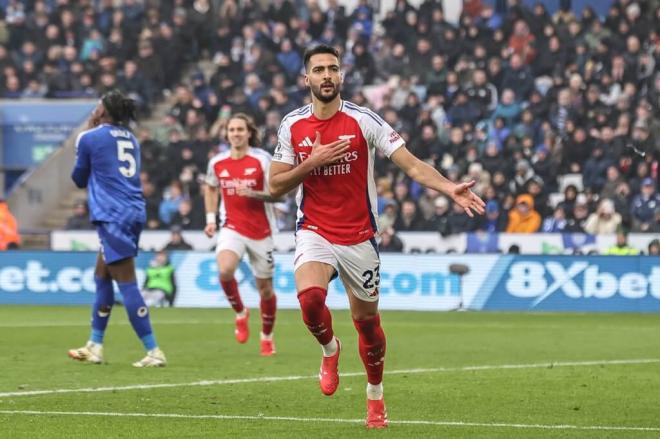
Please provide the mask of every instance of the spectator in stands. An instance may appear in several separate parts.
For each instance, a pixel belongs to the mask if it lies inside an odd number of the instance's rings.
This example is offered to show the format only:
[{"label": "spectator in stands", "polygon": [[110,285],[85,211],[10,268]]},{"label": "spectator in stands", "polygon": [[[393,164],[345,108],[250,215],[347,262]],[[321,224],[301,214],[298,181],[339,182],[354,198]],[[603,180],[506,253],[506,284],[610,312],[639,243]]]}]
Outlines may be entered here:
[{"label": "spectator in stands", "polygon": [[7,203],[5,200],[0,198],[0,251],[3,251],[11,249],[15,249],[19,247],[21,243],[21,237],[19,233],[17,221],[10,211]]},{"label": "spectator in stands", "polygon": [[491,117],[494,120],[498,118],[503,118],[506,128],[512,129],[517,122],[522,109],[520,103],[516,101],[516,95],[513,89],[507,88],[503,90],[501,99],[499,103],[496,107]]},{"label": "spectator in stands", "polygon": [[573,208],[572,214],[567,223],[565,230],[566,232],[575,233],[585,233],[584,227],[588,218],[589,214],[589,209],[586,196],[583,194],[579,194],[576,198],[574,203]]},{"label": "spectator in stands", "polygon": [[163,225],[171,225],[173,215],[179,210],[179,206],[184,198],[182,185],[178,180],[174,180],[169,186],[167,191],[164,196],[159,206],[159,219]]},{"label": "spectator in stands", "polygon": [[577,195],[578,195],[578,191],[576,186],[572,184],[568,184],[564,189],[564,197],[562,201],[557,205],[562,208],[566,214],[569,219],[572,215]]},{"label": "spectator in stands", "polygon": [[615,212],[615,207],[613,201],[609,199],[602,199],[596,211],[589,216],[584,226],[584,229],[586,233],[597,235],[600,234],[611,234],[616,232],[621,225],[622,221],[621,215]]},{"label": "spectator in stands", "polygon": [[182,235],[181,227],[177,225],[171,227],[171,233],[170,240],[163,249],[164,251],[181,250],[192,250],[192,245],[185,241]]},{"label": "spectator in stands", "polygon": [[394,228],[397,232],[406,231],[423,231],[426,227],[423,218],[417,209],[416,203],[412,199],[407,199],[402,202],[400,212],[394,224]]},{"label": "spectator in stands", "polygon": [[452,207],[447,218],[447,235],[471,232],[476,230],[478,225],[478,218],[471,218],[464,214],[464,210],[456,203],[452,203]]},{"label": "spectator in stands", "polygon": [[583,185],[592,192],[599,193],[605,185],[606,179],[607,169],[613,161],[604,155],[602,146],[598,144],[595,144],[591,152],[591,156],[584,165],[583,174]]},{"label": "spectator in stands", "polygon": [[204,211],[200,209],[192,209],[192,202],[188,199],[183,199],[179,204],[177,213],[176,211],[172,217],[171,226],[177,225],[183,230],[199,230],[204,229],[205,219],[198,213]]},{"label": "spectator in stands", "polygon": [[141,291],[143,297],[147,306],[164,306],[166,302],[172,308],[177,292],[177,286],[174,266],[170,262],[169,257],[166,251],[162,250],[157,252],[145,271],[145,279]]},{"label": "spectator in stands", "polygon": [[534,171],[527,160],[521,159],[516,164],[515,169],[515,173],[513,177],[509,183],[509,192],[515,195],[519,195],[525,191],[529,181],[534,177]]},{"label": "spectator in stands", "polygon": [[399,237],[396,234],[393,228],[389,227],[381,232],[380,237],[380,242],[378,248],[380,252],[403,252],[403,243]]},{"label": "spectator in stands", "polygon": [[393,199],[389,199],[385,204],[382,212],[379,216],[379,221],[380,229],[385,229],[389,227],[393,227],[397,219],[398,215],[398,205]]},{"label": "spectator in stands", "polygon": [[562,206],[558,206],[554,209],[553,216],[544,219],[542,225],[541,232],[548,233],[563,233],[567,225],[566,214]]},{"label": "spectator in stands", "polygon": [[425,188],[423,193],[419,197],[417,200],[418,209],[421,215],[425,222],[428,222],[435,212],[435,201],[441,193],[433,189],[429,188]]},{"label": "spectator in stands", "polygon": [[453,126],[461,126],[465,124],[479,119],[482,115],[482,111],[478,105],[474,101],[468,100],[468,95],[464,92],[459,90],[456,94],[447,115],[450,122]]},{"label": "spectator in stands", "polygon": [[507,228],[507,215],[502,213],[498,201],[491,199],[486,204],[486,215],[480,218],[480,223],[477,230],[479,230],[491,233],[501,232],[505,232]]},{"label": "spectator in stands", "polygon": [[628,237],[626,232],[621,229],[618,229],[616,237],[616,244],[607,249],[604,253],[606,255],[615,255],[619,256],[634,255],[639,255],[639,250],[633,247],[628,244]]},{"label": "spectator in stands", "polygon": [[648,232],[653,226],[656,219],[656,210],[660,203],[660,195],[656,191],[657,182],[649,177],[642,180],[641,193],[633,199],[631,211],[632,217],[632,230],[636,232]]},{"label": "spectator in stands", "polygon": [[615,165],[610,165],[607,169],[605,182],[601,191],[599,195],[603,198],[614,198],[616,194],[617,188],[623,180],[620,173],[619,168]]},{"label": "spectator in stands", "polygon": [[516,199],[515,206],[509,213],[508,226],[507,224],[506,232],[511,233],[533,233],[538,231],[541,225],[541,217],[538,212],[534,208],[534,198],[529,194],[521,194]]},{"label": "spectator in stands", "polygon": [[659,256],[660,254],[660,240],[656,239],[653,239],[648,245],[648,255],[653,256]]},{"label": "spectator in stands", "polygon": [[95,228],[91,222],[89,218],[89,212],[87,206],[86,200],[76,200],[73,207],[74,208],[72,216],[68,218],[64,229],[71,230],[90,230]]},{"label": "spectator in stands", "polygon": [[434,231],[439,233],[443,236],[446,236],[450,234],[448,219],[449,217],[449,200],[445,197],[441,195],[434,200],[434,210],[433,214],[427,222],[427,231]]},{"label": "spectator in stands", "polygon": [[530,69],[527,65],[525,65],[522,56],[515,52],[511,57],[509,66],[505,70],[501,86],[502,90],[510,89],[515,96],[522,100],[528,99],[534,87],[534,78]]}]

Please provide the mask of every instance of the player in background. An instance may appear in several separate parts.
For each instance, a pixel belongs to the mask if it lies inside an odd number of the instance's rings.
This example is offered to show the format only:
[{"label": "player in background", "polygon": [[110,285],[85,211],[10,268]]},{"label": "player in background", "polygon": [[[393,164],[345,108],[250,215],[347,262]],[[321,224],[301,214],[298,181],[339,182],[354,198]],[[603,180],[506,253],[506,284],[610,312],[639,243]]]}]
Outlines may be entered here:
[{"label": "player in background", "polygon": [[76,163],[72,173],[72,179],[79,188],[87,187],[91,221],[95,224],[101,245],[95,268],[96,299],[92,309],[92,329],[90,339],[83,348],[69,350],[68,355],[73,359],[96,364],[103,362],[103,340],[114,302],[113,280],[117,283],[131,324],[147,352],[144,358],[134,363],[134,367],[158,367],[166,365],[166,359],[156,342],[152,329],[148,309],[140,293],[136,280],[134,259],[137,254],[139,237],[146,221],[145,203],[143,198],[140,180],[140,144],[128,128],[130,121],[135,119],[135,102],[114,90],[104,95],[90,117],[89,129],[79,134],[76,143]]},{"label": "player in background", "polygon": [[330,396],[336,391],[339,380],[337,367],[342,345],[333,332],[331,314],[325,303],[329,281],[338,275],[346,288],[353,320],[358,333],[359,352],[367,373],[367,428],[382,428],[388,426],[382,383],[386,343],[378,311],[378,293],[380,263],[375,237],[377,233],[377,208],[376,189],[373,175],[375,150],[379,149],[415,181],[448,195],[470,215],[484,213],[484,202],[470,190],[475,182],[456,184],[448,180],[432,167],[411,154],[396,131],[372,111],[341,99],[340,94],[342,79],[338,52],[330,46],[320,45],[307,51],[304,56],[305,82],[311,92],[312,103],[288,114],[281,122],[278,142],[270,172],[270,193],[276,198],[297,187],[298,210],[294,266],[296,283],[303,321],[322,346],[322,359],[319,377],[322,392]]},{"label": "player in background", "polygon": [[221,229],[219,233],[216,250],[220,282],[228,300],[235,312],[235,338],[240,343],[245,343],[249,336],[249,310],[243,305],[234,274],[243,256],[247,252],[260,296],[260,306],[262,325],[260,337],[261,355],[268,356],[275,354],[273,332],[276,310],[276,297],[274,293],[272,280],[274,267],[273,255],[274,245],[272,234],[275,230],[274,212],[271,203],[277,201],[268,192],[268,175],[271,159],[270,153],[256,147],[259,142],[257,128],[251,118],[238,112],[230,117],[226,130],[230,149],[213,157],[209,163],[206,177],[207,189],[205,193],[206,225],[204,231],[208,237],[213,237],[216,232],[216,214],[218,210],[218,193],[221,188],[220,219]]}]

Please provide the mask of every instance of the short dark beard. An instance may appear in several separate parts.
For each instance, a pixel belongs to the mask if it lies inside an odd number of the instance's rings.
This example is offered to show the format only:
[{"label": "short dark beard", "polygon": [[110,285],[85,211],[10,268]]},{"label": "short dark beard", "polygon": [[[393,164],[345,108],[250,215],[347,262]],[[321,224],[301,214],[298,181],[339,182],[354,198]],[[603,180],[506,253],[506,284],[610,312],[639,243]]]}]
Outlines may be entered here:
[{"label": "short dark beard", "polygon": [[322,95],[321,90],[321,85],[317,88],[313,86],[310,86],[310,89],[313,95],[319,100],[324,103],[328,103],[332,101],[336,98],[340,91],[339,86],[335,86],[334,93],[328,96],[326,96]]}]

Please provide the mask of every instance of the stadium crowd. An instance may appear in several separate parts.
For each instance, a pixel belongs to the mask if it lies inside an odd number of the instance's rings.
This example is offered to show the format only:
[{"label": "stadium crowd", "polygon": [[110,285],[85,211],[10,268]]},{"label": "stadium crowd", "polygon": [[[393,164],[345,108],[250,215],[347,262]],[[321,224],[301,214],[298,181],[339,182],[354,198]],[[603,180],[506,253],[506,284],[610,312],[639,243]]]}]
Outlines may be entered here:
[{"label": "stadium crowd", "polygon": [[[137,100],[144,115],[165,95],[175,102],[155,129],[138,128],[143,154],[142,184],[147,202],[148,228],[203,229],[202,181],[209,157],[229,147],[222,135],[230,113],[250,113],[261,128],[262,147],[272,153],[277,143],[277,129],[284,114],[310,101],[301,76],[303,48],[319,41],[340,48],[344,75],[343,97],[375,110],[400,133],[413,153],[437,167],[452,180],[476,179],[475,191],[487,201],[487,215],[472,219],[445,197],[412,183],[385,157],[376,157],[376,176],[382,227],[390,231],[437,231],[444,235],[472,231],[613,233],[621,230],[660,233],[660,196],[658,192],[658,161],[660,157],[660,72],[660,7],[653,1],[613,0],[606,17],[599,17],[587,6],[578,17],[566,9],[550,15],[541,2],[530,8],[518,0],[497,3],[497,9],[479,0],[466,0],[458,23],[448,22],[438,0],[425,0],[418,9],[401,0],[379,21],[367,0],[363,0],[351,11],[331,0],[323,11],[315,1],[274,0],[265,7],[256,0],[178,0],[157,2],[133,0],[27,1],[7,0],[0,17],[0,95],[6,98],[50,98],[95,97],[117,86]],[[291,197],[275,206],[280,230],[294,229],[295,203]],[[79,229],[85,221],[72,221]]]}]

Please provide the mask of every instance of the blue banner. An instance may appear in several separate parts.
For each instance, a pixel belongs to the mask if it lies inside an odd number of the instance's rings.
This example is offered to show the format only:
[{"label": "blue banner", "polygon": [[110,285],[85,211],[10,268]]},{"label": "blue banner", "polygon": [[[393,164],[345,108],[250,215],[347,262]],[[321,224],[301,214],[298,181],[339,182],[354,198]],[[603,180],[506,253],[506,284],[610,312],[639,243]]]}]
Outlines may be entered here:
[{"label": "blue banner", "polygon": [[[501,255],[426,255],[382,254],[380,270],[380,308],[396,310],[453,310],[457,309],[486,310],[613,312],[660,312],[660,257],[638,256],[523,256]],[[0,252],[0,304],[91,304],[94,299],[95,284],[94,279],[95,252],[18,252]],[[215,255],[210,252],[171,252],[170,258],[175,270],[178,288],[175,305],[181,307],[229,307],[219,284]],[[293,268],[293,255],[289,253],[275,254],[275,268],[273,283],[280,308],[298,308]],[[244,259],[239,266],[236,277],[243,300],[250,307],[259,307],[259,297],[249,264]],[[346,292],[341,282],[333,280],[328,289],[327,304],[332,308],[348,308]],[[138,283],[142,285],[145,269],[154,255],[143,251],[137,259]]]},{"label": "blue banner", "polygon": [[583,257],[561,256],[554,257],[540,256],[506,256],[497,261],[499,265],[492,280],[492,292],[483,302],[482,309],[495,310],[587,311],[605,311],[656,312],[660,311],[660,257],[640,256],[599,256]]}]

